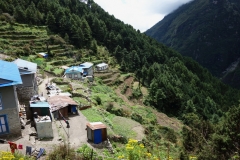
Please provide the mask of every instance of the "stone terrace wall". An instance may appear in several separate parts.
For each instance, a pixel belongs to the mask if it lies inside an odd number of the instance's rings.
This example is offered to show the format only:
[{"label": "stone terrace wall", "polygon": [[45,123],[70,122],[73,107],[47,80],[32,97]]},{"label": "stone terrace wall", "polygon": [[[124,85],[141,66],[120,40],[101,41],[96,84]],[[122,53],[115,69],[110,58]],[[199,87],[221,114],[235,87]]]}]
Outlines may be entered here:
[{"label": "stone terrace wall", "polygon": [[18,87],[17,89],[17,93],[19,102],[22,102],[28,100],[26,101],[30,101],[31,97],[34,95],[39,94],[35,91],[34,87]]}]

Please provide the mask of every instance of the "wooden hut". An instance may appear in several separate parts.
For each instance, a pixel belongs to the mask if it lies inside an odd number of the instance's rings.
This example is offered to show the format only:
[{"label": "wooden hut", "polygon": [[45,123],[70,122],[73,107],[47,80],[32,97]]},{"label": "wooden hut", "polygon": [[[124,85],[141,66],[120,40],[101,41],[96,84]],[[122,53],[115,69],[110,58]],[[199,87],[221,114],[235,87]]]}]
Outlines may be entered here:
[{"label": "wooden hut", "polygon": [[94,144],[97,144],[102,142],[106,140],[107,140],[107,129],[106,125],[105,125],[101,122],[90,122],[92,123],[87,123],[87,136],[88,140],[93,141]]}]

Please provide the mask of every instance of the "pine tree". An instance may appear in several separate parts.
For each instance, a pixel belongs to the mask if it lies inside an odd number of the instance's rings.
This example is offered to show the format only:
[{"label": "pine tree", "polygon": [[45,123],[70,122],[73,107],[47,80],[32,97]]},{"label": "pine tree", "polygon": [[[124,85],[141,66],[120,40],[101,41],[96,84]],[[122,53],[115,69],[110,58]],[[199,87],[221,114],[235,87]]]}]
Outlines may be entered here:
[{"label": "pine tree", "polygon": [[51,11],[50,10],[47,14],[46,22],[45,22],[52,31],[55,31],[55,27],[56,29],[55,24],[56,26],[55,18]]}]

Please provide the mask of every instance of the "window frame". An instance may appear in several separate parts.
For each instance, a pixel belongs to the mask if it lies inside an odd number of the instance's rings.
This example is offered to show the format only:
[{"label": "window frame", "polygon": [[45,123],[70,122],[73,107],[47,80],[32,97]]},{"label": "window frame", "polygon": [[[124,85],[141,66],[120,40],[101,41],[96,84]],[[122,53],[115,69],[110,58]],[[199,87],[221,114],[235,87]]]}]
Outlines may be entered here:
[{"label": "window frame", "polygon": [[4,109],[3,108],[2,97],[0,93],[0,110]]},{"label": "window frame", "polygon": [[[9,132],[8,119],[6,114],[4,115],[0,115],[0,128],[1,130],[0,135],[8,134]],[[2,126],[5,125],[6,129],[5,133],[4,131],[3,133]],[[1,120],[2,116],[4,119],[4,123],[6,124],[3,124],[2,125]]]}]

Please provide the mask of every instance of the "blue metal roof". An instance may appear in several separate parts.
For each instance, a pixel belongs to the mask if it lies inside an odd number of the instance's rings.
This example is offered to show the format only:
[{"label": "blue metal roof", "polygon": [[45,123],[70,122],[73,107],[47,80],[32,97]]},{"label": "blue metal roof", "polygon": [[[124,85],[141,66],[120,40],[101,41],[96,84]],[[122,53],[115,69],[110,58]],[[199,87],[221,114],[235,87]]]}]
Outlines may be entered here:
[{"label": "blue metal roof", "polygon": [[65,74],[67,73],[71,73],[78,72],[82,73],[82,67],[76,66],[71,66],[73,67],[68,67],[70,68],[66,69]]},{"label": "blue metal roof", "polygon": [[17,65],[11,62],[7,62],[7,61],[0,60],[0,79],[6,80],[4,81],[7,83],[0,83],[0,87],[10,86],[15,85],[22,84],[22,79],[21,79],[19,71]]},{"label": "blue metal roof", "polygon": [[36,102],[30,103],[30,107],[34,107],[32,108],[37,107],[42,107],[49,108],[50,106],[48,102],[44,102],[38,101],[40,102]]},{"label": "blue metal roof", "polygon": [[83,68],[89,68],[93,66],[93,63],[87,62],[80,64],[79,66]]},{"label": "blue metal roof", "polygon": [[20,74],[29,74],[36,73],[37,71],[37,65],[38,64],[34,63],[24,60],[20,59],[16,59],[16,60],[12,62],[14,63],[19,67],[17,68],[21,69]]}]

